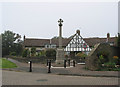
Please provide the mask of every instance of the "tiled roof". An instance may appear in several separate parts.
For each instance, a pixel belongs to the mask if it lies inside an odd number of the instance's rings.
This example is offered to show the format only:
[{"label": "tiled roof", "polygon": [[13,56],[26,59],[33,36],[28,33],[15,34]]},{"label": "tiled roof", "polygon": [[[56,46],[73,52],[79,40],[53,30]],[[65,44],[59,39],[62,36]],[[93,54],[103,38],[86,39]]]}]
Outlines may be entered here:
[{"label": "tiled roof", "polygon": [[48,39],[36,39],[26,38],[24,41],[24,46],[29,47],[29,46],[32,47],[40,47],[46,45],[44,44],[49,44],[50,40]]},{"label": "tiled roof", "polygon": [[[50,44],[50,43],[51,42],[51,44],[55,44],[58,46],[59,45],[58,41],[59,43],[59,39],[54,38],[56,39],[51,39],[52,40],[50,41],[50,39],[37,39],[26,38],[24,42],[24,46],[27,47],[38,47],[45,46],[45,44]],[[98,43],[105,43],[107,39],[108,38],[83,38],[85,41],[89,46],[93,46]],[[67,46],[67,45],[72,38],[64,38],[66,39],[62,39],[62,44],[63,46]],[[109,40],[109,42],[115,42],[115,37],[111,37]]]},{"label": "tiled roof", "polygon": [[[108,38],[83,38],[85,41],[89,46],[93,46],[98,43],[106,43],[107,39]],[[108,42],[111,42],[109,43],[115,42],[116,38],[115,40],[115,37],[111,37]]]}]

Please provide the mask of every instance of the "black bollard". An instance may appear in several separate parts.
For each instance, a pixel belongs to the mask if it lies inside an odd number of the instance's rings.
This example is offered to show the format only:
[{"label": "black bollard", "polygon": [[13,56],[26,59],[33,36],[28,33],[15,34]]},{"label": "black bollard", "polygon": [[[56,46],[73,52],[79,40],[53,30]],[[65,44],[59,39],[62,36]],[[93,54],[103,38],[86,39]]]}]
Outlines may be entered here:
[{"label": "black bollard", "polygon": [[48,58],[47,60],[47,67],[48,65]]},{"label": "black bollard", "polygon": [[64,68],[66,68],[66,60],[64,60]]},{"label": "black bollard", "polygon": [[48,65],[48,73],[51,73],[51,69],[50,71],[51,67],[51,60],[49,60]]},{"label": "black bollard", "polygon": [[75,67],[75,61],[73,59],[73,67]]},{"label": "black bollard", "polygon": [[30,67],[29,72],[32,72],[32,61],[30,59]]},{"label": "black bollard", "polygon": [[68,66],[70,66],[70,59],[68,59]]}]

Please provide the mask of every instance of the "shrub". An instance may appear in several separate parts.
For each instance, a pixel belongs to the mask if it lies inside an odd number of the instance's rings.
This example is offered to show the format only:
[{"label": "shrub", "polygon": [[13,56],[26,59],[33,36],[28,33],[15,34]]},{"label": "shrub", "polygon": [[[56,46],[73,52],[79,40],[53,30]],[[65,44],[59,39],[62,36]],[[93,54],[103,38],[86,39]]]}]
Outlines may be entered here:
[{"label": "shrub", "polygon": [[46,57],[55,59],[56,57],[56,51],[53,49],[47,49],[45,53]]},{"label": "shrub", "polygon": [[[100,51],[97,53],[97,55],[99,57],[100,60],[100,57],[103,57],[102,62],[106,63],[105,62],[108,62],[109,61],[108,55],[109,56],[109,52],[105,50]],[[102,55],[102,56],[101,56]]]},{"label": "shrub", "polygon": [[24,49],[22,55],[22,57],[26,57],[30,56],[30,51],[28,49]]},{"label": "shrub", "polygon": [[36,52],[36,48],[34,47],[32,47],[31,50],[31,56],[35,56]]},{"label": "shrub", "polygon": [[117,65],[119,61],[119,57],[117,56],[113,56],[113,60]]},{"label": "shrub", "polygon": [[38,57],[45,56],[45,51],[43,50],[39,52],[38,52],[36,56]]},{"label": "shrub", "polygon": [[116,64],[113,62],[106,62],[108,63],[104,63],[104,66],[108,68],[114,68]]},{"label": "shrub", "polygon": [[43,50],[44,51],[40,51],[40,56],[45,56],[45,51]]},{"label": "shrub", "polygon": [[79,53],[78,52],[76,56],[79,57],[83,58],[88,56],[84,53],[80,52]]},{"label": "shrub", "polygon": [[11,52],[10,55],[12,56],[16,56],[16,52]]},{"label": "shrub", "polygon": [[66,54],[64,55],[67,60],[68,56],[68,55]]},{"label": "shrub", "polygon": [[100,55],[99,58],[100,63],[103,64],[105,60],[103,55]]}]

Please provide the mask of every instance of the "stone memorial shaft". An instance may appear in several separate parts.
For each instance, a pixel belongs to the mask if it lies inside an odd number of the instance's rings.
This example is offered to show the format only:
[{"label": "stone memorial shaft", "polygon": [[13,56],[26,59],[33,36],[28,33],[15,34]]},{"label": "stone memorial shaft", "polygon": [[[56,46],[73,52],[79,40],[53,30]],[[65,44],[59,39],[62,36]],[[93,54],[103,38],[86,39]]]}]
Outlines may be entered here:
[{"label": "stone memorial shaft", "polygon": [[61,19],[58,20],[59,26],[59,48],[62,48],[62,24],[63,20]]},{"label": "stone memorial shaft", "polygon": [[61,19],[58,20],[59,25],[58,23],[59,27],[59,48],[57,48],[56,60],[56,64],[64,64],[64,49],[62,47],[62,24],[63,20]]}]

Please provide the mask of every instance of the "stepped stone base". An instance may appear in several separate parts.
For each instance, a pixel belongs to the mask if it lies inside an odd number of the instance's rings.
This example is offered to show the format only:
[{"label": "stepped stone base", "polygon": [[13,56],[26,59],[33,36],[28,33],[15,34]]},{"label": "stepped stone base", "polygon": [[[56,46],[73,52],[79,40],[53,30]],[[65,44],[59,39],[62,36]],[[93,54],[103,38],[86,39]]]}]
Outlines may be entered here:
[{"label": "stepped stone base", "polygon": [[62,64],[63,66],[64,62],[64,58],[65,60],[64,53],[64,49],[60,48],[62,49],[58,48],[57,50],[56,59],[56,64],[60,64],[58,65]]}]

